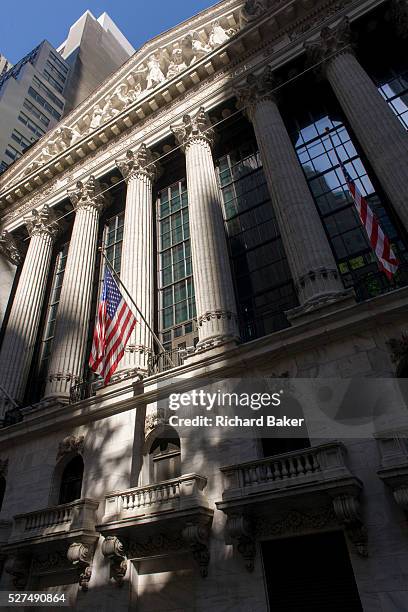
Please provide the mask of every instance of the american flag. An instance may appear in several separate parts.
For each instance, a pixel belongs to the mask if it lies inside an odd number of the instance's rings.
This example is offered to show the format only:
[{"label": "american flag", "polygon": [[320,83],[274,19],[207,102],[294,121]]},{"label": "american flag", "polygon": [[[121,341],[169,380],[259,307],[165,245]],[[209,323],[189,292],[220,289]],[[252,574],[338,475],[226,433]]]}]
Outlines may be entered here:
[{"label": "american flag", "polygon": [[390,280],[397,271],[399,263],[392,249],[388,238],[384,233],[380,225],[376,216],[371,209],[365,197],[360,192],[358,188],[343,164],[340,164],[346,180],[348,188],[351,194],[361,221],[365,229],[372,248],[377,256],[380,266]]},{"label": "american flag", "polygon": [[105,267],[103,289],[95,327],[89,364],[92,370],[104,378],[105,385],[109,382],[123,356],[125,347],[131,333],[137,321],[123,297],[108,267]]}]

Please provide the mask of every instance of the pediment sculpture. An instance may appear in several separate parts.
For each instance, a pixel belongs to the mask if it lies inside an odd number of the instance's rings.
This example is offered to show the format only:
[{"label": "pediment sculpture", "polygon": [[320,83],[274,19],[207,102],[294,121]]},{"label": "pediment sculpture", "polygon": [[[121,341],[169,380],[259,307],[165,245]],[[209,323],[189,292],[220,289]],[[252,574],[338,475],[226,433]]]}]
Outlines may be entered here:
[{"label": "pediment sculpture", "polygon": [[[129,74],[126,81],[119,84],[114,91],[100,101],[72,127],[63,125],[56,130],[51,138],[46,143],[39,156],[24,169],[23,176],[27,175],[37,169],[84,137],[95,131],[144,95],[149,93],[165,81],[173,78],[219,46],[227,42],[238,30],[231,28],[225,28],[216,20],[211,23],[211,30],[207,40],[203,40],[197,31],[190,31],[183,39],[173,42],[171,47],[163,47],[152,53]],[[259,0],[255,0],[256,7],[249,6],[248,11],[258,14],[264,3]]]}]

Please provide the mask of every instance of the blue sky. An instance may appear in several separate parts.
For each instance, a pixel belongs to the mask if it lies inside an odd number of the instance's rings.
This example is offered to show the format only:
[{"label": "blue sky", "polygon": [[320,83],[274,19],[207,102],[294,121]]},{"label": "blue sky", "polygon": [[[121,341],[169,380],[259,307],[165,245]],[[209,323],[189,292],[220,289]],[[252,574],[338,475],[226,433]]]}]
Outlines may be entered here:
[{"label": "blue sky", "polygon": [[2,5],[0,24],[0,51],[10,62],[15,63],[45,38],[56,47],[65,39],[70,25],[75,22],[87,8],[97,17],[106,11],[136,49],[149,39],[204,9],[215,4],[217,0],[48,0],[15,0]]}]

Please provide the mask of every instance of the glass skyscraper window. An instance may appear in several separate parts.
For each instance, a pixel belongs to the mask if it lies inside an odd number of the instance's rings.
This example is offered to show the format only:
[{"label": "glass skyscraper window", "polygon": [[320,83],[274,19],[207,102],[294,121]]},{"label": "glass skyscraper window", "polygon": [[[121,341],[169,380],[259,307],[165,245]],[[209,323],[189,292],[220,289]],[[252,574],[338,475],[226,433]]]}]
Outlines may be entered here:
[{"label": "glass skyscraper window", "polygon": [[166,349],[171,348],[173,339],[190,334],[193,330],[193,319],[196,315],[192,269],[189,227],[188,205],[186,184],[184,180],[175,183],[167,188],[163,189],[158,195],[157,204],[159,274],[159,328],[162,342]]},{"label": "glass skyscraper window", "polygon": [[[379,273],[378,263],[357,213],[333,147],[360,191],[364,195],[389,239],[398,258],[403,264],[407,259],[406,248],[385,208],[383,199],[377,194],[347,129],[340,119],[333,119],[331,114],[320,109],[315,113],[304,113],[303,118],[295,122],[296,127],[293,131],[293,138],[298,156],[304,171],[328,236],[346,287],[355,286],[358,299],[366,299],[405,283],[406,266],[402,265],[399,272],[390,284],[384,273]],[[330,136],[325,131],[328,127]]]},{"label": "glass skyscraper window", "polygon": [[258,152],[252,143],[238,148],[218,160],[218,171],[223,203],[224,216],[229,245],[233,276],[235,284],[243,340],[249,340],[275,331],[288,325],[284,312],[298,305],[291,276]]}]

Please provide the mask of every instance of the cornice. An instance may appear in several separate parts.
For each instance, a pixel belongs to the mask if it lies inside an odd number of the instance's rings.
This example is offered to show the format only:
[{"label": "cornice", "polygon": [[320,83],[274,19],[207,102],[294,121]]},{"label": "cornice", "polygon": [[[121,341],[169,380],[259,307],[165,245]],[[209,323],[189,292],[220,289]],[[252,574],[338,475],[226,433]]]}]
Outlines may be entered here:
[{"label": "cornice", "polygon": [[[288,8],[300,4],[311,4],[306,0],[292,0],[244,30],[237,36],[219,47],[179,75],[186,86],[167,102],[162,95],[176,84],[177,77],[155,89],[143,102],[149,109],[143,118],[137,117],[138,101],[127,108],[93,134],[64,151],[41,169],[43,175],[49,173],[49,178],[33,175],[0,194],[0,208],[7,206],[7,212],[3,216],[3,225],[7,226],[22,214],[52,196],[55,204],[56,193],[60,193],[59,201],[66,196],[66,190],[80,178],[84,178],[92,173],[98,176],[98,169],[110,162],[113,169],[115,158],[124,154],[127,148],[140,145],[142,141],[153,137],[153,133],[166,126],[170,134],[170,121],[165,122],[168,116],[172,123],[183,115],[173,111],[181,108],[180,104],[184,103],[183,113],[188,99],[193,107],[188,111],[194,111],[194,104],[202,105],[202,100],[196,101],[204,87],[210,96],[216,92],[216,82],[224,91],[225,100],[233,95],[231,88],[223,85],[258,67],[253,65],[254,57],[262,55],[260,66],[268,63],[287,62],[289,53],[294,57],[303,52],[303,42],[318,32],[323,24],[334,22],[346,13],[352,20],[385,0],[344,0],[340,10],[338,1],[330,0],[316,4],[306,17],[302,12],[297,19],[291,20],[281,27],[271,27],[283,10],[288,18]],[[83,149],[77,162],[70,158],[72,150],[87,146],[87,154]],[[196,79],[200,70],[205,70],[206,76]],[[220,62],[221,54],[229,58],[227,63]],[[209,75],[206,66],[213,65],[213,73]],[[153,102],[160,98],[161,102],[155,106]],[[96,143],[97,138],[102,138],[103,142]],[[27,165],[31,161],[31,157],[26,160]],[[238,50],[237,45],[245,49]],[[113,154],[107,156],[107,150]],[[26,182],[27,190],[23,189]]]},{"label": "cornice", "polygon": [[364,331],[376,330],[380,326],[394,324],[398,326],[407,319],[408,288],[405,287],[382,295],[365,302],[354,304],[310,321],[293,326],[241,345],[230,350],[192,364],[185,364],[166,372],[146,378],[143,382],[130,381],[124,386],[119,383],[103,390],[103,393],[74,404],[64,406],[63,411],[60,404],[47,407],[40,406],[26,412],[24,420],[8,428],[0,429],[0,441],[3,450],[24,440],[37,439],[39,435],[49,435],[51,432],[65,430],[118,414],[165,398],[175,391],[179,392],[190,389],[201,379],[221,380],[227,377],[235,378],[262,367],[267,363],[275,369],[279,369],[279,362],[295,358],[296,354],[312,349],[320,345],[343,340],[353,334],[359,335]]}]

